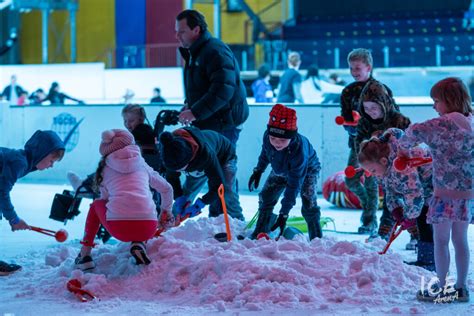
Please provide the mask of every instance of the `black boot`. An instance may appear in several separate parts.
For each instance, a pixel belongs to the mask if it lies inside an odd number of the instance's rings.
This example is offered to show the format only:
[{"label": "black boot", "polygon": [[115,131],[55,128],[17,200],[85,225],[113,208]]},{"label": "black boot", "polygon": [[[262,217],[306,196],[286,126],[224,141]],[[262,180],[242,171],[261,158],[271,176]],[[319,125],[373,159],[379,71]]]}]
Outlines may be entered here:
[{"label": "black boot", "polygon": [[429,271],[435,271],[434,252],[434,243],[430,242],[428,242],[418,241],[417,248],[418,246],[417,260],[413,262],[405,262],[406,264],[421,267]]},{"label": "black boot", "polygon": [[308,230],[309,239],[311,240],[315,238],[322,238],[322,231],[320,223],[320,207],[315,207],[317,208],[317,210],[316,214],[309,216],[305,216],[304,218],[307,224]]},{"label": "black boot", "polygon": [[271,212],[261,211],[260,209],[255,229],[250,238],[252,239],[256,239],[259,233],[268,233],[270,228],[273,224],[277,217],[276,215]]}]

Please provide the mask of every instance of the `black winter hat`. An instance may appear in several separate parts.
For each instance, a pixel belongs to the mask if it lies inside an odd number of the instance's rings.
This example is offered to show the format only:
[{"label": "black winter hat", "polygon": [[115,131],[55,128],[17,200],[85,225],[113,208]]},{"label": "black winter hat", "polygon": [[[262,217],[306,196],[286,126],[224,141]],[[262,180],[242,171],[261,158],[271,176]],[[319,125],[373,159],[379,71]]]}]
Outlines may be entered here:
[{"label": "black winter hat", "polygon": [[191,160],[193,155],[191,145],[185,140],[183,138],[174,136],[171,132],[164,132],[160,135],[161,151],[161,156],[165,167],[171,170],[179,170],[186,166]]},{"label": "black winter hat", "polygon": [[155,145],[155,136],[153,130],[153,129],[150,125],[142,123],[142,124],[137,125],[133,131],[131,132],[135,139],[136,144],[140,146],[141,145]]}]

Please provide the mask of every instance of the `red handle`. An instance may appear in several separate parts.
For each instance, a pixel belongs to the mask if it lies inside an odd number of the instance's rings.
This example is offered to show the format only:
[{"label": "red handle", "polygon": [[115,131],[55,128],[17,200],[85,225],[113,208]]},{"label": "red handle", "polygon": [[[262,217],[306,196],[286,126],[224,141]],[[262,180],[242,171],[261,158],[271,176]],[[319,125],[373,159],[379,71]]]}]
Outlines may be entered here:
[{"label": "red handle", "polygon": [[412,168],[420,166],[426,164],[432,163],[432,158],[430,157],[411,157],[413,158],[405,157],[398,157],[394,160],[393,164],[395,169],[400,172],[405,170],[408,168]]},{"label": "red handle", "polygon": [[390,235],[389,240],[382,251],[379,252],[380,255],[382,255],[386,253],[395,239],[399,236],[404,229],[399,221],[397,221],[395,225],[393,227]]},{"label": "red handle", "polygon": [[59,242],[63,242],[67,240],[68,236],[67,230],[61,229],[56,232],[52,230],[41,228],[33,226],[30,226],[30,230],[38,232],[46,235],[49,236],[55,237],[55,239]]},{"label": "red handle", "polygon": [[335,120],[336,124],[338,125],[353,126],[357,126],[360,119],[360,114],[356,111],[352,111],[353,121],[346,121],[343,116],[337,116]]},{"label": "red handle", "polygon": [[30,226],[30,229],[37,232],[50,236],[55,236],[56,231],[46,229],[33,226]]}]

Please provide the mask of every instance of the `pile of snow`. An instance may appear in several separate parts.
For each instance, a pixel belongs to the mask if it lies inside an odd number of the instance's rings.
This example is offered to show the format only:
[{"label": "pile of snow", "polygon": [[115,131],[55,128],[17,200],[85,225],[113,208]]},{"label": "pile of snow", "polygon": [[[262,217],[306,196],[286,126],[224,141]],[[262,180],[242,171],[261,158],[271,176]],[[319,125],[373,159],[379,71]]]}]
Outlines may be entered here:
[{"label": "pile of snow", "polygon": [[[383,248],[384,242],[363,243],[355,241],[342,241],[329,237],[308,241],[302,236],[294,240],[246,240],[239,241],[235,238],[230,242],[221,243],[213,238],[214,234],[225,231],[223,217],[192,220],[147,243],[147,250],[153,262],[147,266],[136,266],[129,253],[129,244],[123,243],[99,246],[91,253],[98,267],[91,273],[84,273],[74,269],[74,260],[80,248],[78,240],[50,248],[45,252],[27,254],[32,265],[22,271],[2,280],[7,288],[15,292],[15,298],[33,297],[37,300],[62,300],[69,304],[77,302],[76,298],[66,291],[65,285],[70,278],[77,278],[84,284],[84,288],[94,293],[101,300],[86,304],[77,304],[78,308],[88,312],[86,305],[94,304],[93,312],[107,311],[110,305],[127,305],[138,300],[142,304],[155,304],[162,301],[180,306],[222,311],[245,310],[250,311],[292,309],[335,311],[341,308],[347,310],[353,307],[355,312],[422,313],[425,307],[414,299],[422,276],[428,280],[434,275],[420,268],[403,264],[402,257],[389,251],[386,255],[380,255],[376,252]],[[244,232],[244,224],[233,220],[231,224],[234,235]]]}]

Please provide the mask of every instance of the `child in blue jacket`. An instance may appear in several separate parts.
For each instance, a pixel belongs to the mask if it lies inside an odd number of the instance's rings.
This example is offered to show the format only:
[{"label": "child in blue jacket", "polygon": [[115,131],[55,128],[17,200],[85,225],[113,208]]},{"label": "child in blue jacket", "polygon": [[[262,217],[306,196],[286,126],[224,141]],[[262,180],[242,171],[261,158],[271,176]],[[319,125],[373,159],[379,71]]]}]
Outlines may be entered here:
[{"label": "child in blue jacket", "polygon": [[[42,131],[38,130],[33,135],[26,143],[23,149],[12,149],[0,147],[0,218],[5,217],[9,222],[13,231],[29,229],[29,225],[18,216],[10,199],[10,192],[17,180],[36,170],[44,170],[53,166],[55,162],[61,160],[65,152],[65,146],[63,142],[55,132],[51,131]],[[0,276],[7,275],[20,269],[21,267],[14,264],[10,264],[0,261]]]},{"label": "child in blue jacket", "polygon": [[295,110],[280,104],[276,104],[271,111],[267,130],[264,135],[262,148],[257,165],[252,174],[249,181],[249,191],[258,188],[261,176],[270,163],[272,170],[259,195],[259,214],[255,230],[251,238],[256,238],[259,233],[268,231],[273,210],[281,194],[285,191],[281,204],[282,204],[277,221],[271,228],[272,232],[280,227],[280,236],[283,232],[290,211],[295,204],[297,195],[301,193],[302,203],[302,214],[308,226],[308,231],[310,240],[323,237],[320,225],[320,209],[317,204],[316,185],[319,172],[321,168],[316,152],[307,138],[297,132],[297,119]]}]

